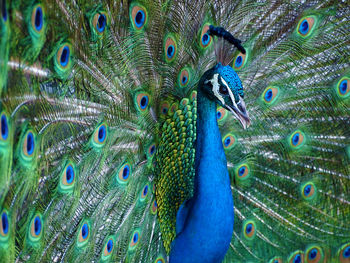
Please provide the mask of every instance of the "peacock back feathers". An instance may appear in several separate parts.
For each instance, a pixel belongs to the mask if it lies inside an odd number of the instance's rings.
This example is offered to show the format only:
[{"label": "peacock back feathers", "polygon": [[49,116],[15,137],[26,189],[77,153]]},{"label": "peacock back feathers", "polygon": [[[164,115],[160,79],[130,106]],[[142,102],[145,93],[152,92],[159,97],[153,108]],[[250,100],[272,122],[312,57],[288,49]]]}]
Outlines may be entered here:
[{"label": "peacock back feathers", "polygon": [[[171,244],[176,235],[176,216],[181,205],[192,197],[194,188],[197,103],[195,90],[201,75],[219,60],[228,63],[238,74],[245,90],[245,98],[252,125],[244,131],[225,108],[217,107],[217,118],[228,163],[235,213],[235,224],[230,247],[223,262],[348,262],[350,257],[350,166],[349,9],[346,2],[338,1],[179,1],[75,1],[1,0],[0,24],[0,261],[59,262],[167,262]],[[246,54],[206,33],[210,25],[222,26],[242,41]]]}]

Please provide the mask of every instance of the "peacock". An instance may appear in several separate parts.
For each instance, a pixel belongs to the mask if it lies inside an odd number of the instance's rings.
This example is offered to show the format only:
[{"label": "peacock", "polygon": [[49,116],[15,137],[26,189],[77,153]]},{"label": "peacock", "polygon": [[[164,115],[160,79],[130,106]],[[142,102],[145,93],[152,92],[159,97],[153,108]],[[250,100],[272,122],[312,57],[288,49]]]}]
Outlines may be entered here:
[{"label": "peacock", "polygon": [[236,0],[154,0],[94,0],[1,0],[0,35],[0,262],[137,262],[148,263],[205,262],[256,262],[283,263],[350,262],[350,13],[349,2],[338,0]]}]

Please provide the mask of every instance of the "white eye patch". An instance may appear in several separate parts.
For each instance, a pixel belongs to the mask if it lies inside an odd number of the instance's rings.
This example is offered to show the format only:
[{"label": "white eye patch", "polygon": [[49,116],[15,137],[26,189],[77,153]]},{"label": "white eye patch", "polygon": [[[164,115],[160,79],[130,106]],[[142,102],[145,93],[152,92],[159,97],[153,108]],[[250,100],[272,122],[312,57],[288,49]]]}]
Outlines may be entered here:
[{"label": "white eye patch", "polygon": [[[210,81],[212,85],[212,90],[214,94],[223,105],[225,105],[225,103],[223,97],[220,95],[219,90],[220,84],[219,86],[218,78],[219,74],[214,74],[212,79],[208,81]],[[220,77],[222,82],[223,79]],[[227,84],[226,82],[225,85]]]}]

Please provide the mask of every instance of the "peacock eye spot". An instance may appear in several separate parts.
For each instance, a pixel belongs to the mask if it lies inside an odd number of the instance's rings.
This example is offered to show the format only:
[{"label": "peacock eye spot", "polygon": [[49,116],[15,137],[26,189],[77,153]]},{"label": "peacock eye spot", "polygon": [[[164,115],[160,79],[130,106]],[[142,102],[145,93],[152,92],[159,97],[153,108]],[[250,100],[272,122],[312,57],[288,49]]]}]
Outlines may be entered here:
[{"label": "peacock eye spot", "polygon": [[300,31],[302,34],[306,34],[308,32],[309,28],[309,24],[307,20],[305,18],[305,21],[304,19],[300,25]]},{"label": "peacock eye spot", "polygon": [[35,216],[34,223],[34,233],[38,236],[40,234],[41,230],[41,221],[39,216],[37,216],[36,218]]},{"label": "peacock eye spot", "polygon": [[231,141],[230,137],[227,137],[224,142],[225,146],[228,146],[229,145]]},{"label": "peacock eye spot", "polygon": [[252,227],[253,228],[251,223],[249,223],[246,228],[246,233],[248,234],[252,231]]},{"label": "peacock eye spot", "polygon": [[143,11],[141,10],[139,10],[136,15],[135,18],[135,22],[138,27],[140,27],[144,24],[145,16]]},{"label": "peacock eye spot", "polygon": [[150,153],[152,156],[155,151],[155,145],[153,145],[150,150]]},{"label": "peacock eye spot", "polygon": [[350,258],[350,246],[349,246],[345,248],[343,253],[343,257],[346,258]]},{"label": "peacock eye spot", "polygon": [[142,108],[145,108],[147,105],[147,100],[146,96],[143,96],[141,99],[140,104]]},{"label": "peacock eye spot", "polygon": [[183,76],[182,80],[182,84],[185,84],[187,81],[187,77],[185,76]]},{"label": "peacock eye spot", "polygon": [[148,186],[147,184],[144,188],[143,193],[144,196],[146,196],[148,192]]},{"label": "peacock eye spot", "polygon": [[240,168],[239,171],[239,176],[242,176],[245,172],[246,168],[244,166]]},{"label": "peacock eye spot", "polygon": [[123,170],[123,178],[126,179],[128,178],[130,171],[128,166],[125,166]]},{"label": "peacock eye spot", "polygon": [[106,16],[102,14],[103,15],[100,15],[98,19],[97,28],[99,32],[103,32],[105,30],[106,22]]},{"label": "peacock eye spot", "polygon": [[344,95],[346,93],[347,89],[347,80],[343,80],[340,84],[340,88],[338,89],[340,89],[340,93]]},{"label": "peacock eye spot", "polygon": [[61,64],[63,67],[67,65],[69,60],[69,52],[70,54],[69,47],[67,46],[65,46],[62,51],[60,59]]},{"label": "peacock eye spot", "polygon": [[311,191],[311,185],[307,185],[307,187],[306,185],[304,189],[304,193],[307,197],[310,193]]},{"label": "peacock eye spot", "polygon": [[82,228],[81,232],[82,234],[82,238],[85,239],[87,238],[89,231],[87,224],[85,223]]},{"label": "peacock eye spot", "polygon": [[292,137],[292,141],[293,145],[297,145],[299,141],[299,134],[297,133]]},{"label": "peacock eye spot", "polygon": [[271,89],[270,89],[266,92],[265,97],[265,99],[268,101],[270,101],[273,95],[273,93]]},{"label": "peacock eye spot", "polygon": [[34,138],[32,133],[30,131],[27,136],[27,150],[26,148],[28,155],[31,155],[33,153],[34,149]]},{"label": "peacock eye spot", "polygon": [[293,263],[301,263],[301,257],[299,254],[295,256]]},{"label": "peacock eye spot", "polygon": [[172,58],[174,54],[174,47],[175,46],[171,45],[167,48],[167,56],[170,58]]},{"label": "peacock eye spot", "polygon": [[220,111],[218,111],[217,114],[217,119],[220,119],[222,115]]},{"label": "peacock eye spot", "polygon": [[209,43],[210,39],[209,35],[206,33],[204,35],[203,33],[202,42],[203,46],[205,46]]},{"label": "peacock eye spot", "polygon": [[109,240],[107,244],[107,250],[109,254],[112,250],[113,248],[113,241],[111,240]]},{"label": "peacock eye spot", "polygon": [[8,217],[6,213],[7,212],[3,212],[1,217],[2,227],[2,232],[6,235],[8,232],[9,228]]},{"label": "peacock eye spot", "polygon": [[1,136],[5,141],[8,137],[8,126],[7,119],[5,114],[4,113],[1,117]]},{"label": "peacock eye spot", "polygon": [[228,95],[228,90],[226,86],[222,85],[220,85],[219,90],[219,92],[223,95]]},{"label": "peacock eye spot", "polygon": [[66,173],[66,180],[68,184],[72,183],[72,182],[74,178],[74,171],[72,166],[70,164],[67,168]]},{"label": "peacock eye spot", "polygon": [[6,0],[2,0],[2,16],[4,21],[7,21],[7,13],[6,4]]},{"label": "peacock eye spot", "polygon": [[241,55],[237,56],[237,57],[235,61],[235,67],[238,68],[242,66],[243,59]]},{"label": "peacock eye spot", "polygon": [[37,31],[40,31],[42,29],[43,23],[43,14],[42,9],[41,7],[37,7],[35,15],[35,27]]},{"label": "peacock eye spot", "polygon": [[135,244],[138,240],[138,233],[135,233],[133,237],[133,241]]},{"label": "peacock eye spot", "polygon": [[316,257],[318,253],[317,248],[316,250],[315,248],[311,250],[309,255],[309,259],[311,259],[311,260],[316,258]]},{"label": "peacock eye spot", "polygon": [[98,138],[99,142],[103,142],[106,136],[106,129],[104,125],[102,125],[99,129],[98,134]]}]

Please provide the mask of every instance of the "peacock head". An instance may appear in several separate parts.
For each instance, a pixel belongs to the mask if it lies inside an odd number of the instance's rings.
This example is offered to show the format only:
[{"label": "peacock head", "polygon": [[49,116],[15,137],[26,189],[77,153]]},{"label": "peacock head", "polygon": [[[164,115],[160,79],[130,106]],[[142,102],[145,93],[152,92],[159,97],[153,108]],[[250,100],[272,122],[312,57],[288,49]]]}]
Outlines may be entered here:
[{"label": "peacock head", "polygon": [[224,108],[231,112],[240,122],[245,130],[250,125],[250,121],[248,113],[243,99],[244,95],[242,83],[237,74],[230,66],[223,66],[220,62],[217,65],[205,72],[202,78],[201,78],[199,87],[208,98],[216,102]]}]

